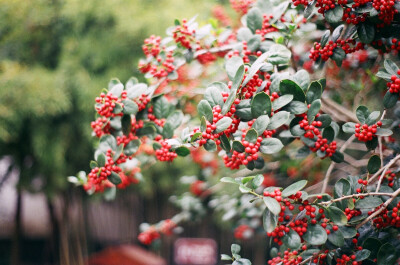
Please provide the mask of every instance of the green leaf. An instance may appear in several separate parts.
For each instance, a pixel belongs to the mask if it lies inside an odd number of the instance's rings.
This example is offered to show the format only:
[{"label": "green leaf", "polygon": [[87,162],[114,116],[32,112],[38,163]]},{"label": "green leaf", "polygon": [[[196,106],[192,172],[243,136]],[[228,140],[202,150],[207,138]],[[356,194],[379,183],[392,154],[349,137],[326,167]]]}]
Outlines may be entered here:
[{"label": "green leaf", "polygon": [[204,95],[204,99],[208,101],[210,103],[211,107],[218,105],[222,107],[224,103],[223,98],[220,91],[214,87],[208,87]]},{"label": "green leaf", "polygon": [[225,134],[222,134],[220,137],[221,142],[221,146],[225,151],[229,152],[231,151],[231,147],[230,142],[228,138]]},{"label": "green leaf", "polygon": [[264,176],[260,174],[257,175],[257,177],[256,175],[252,181],[252,184],[256,187],[258,187],[262,184],[264,180]]},{"label": "green leaf", "polygon": [[234,140],[232,144],[232,149],[240,153],[243,153],[245,151],[245,147],[243,145],[240,141]]},{"label": "green leaf", "polygon": [[184,157],[190,154],[190,150],[186,147],[185,146],[181,146],[175,149],[175,153],[180,156]]},{"label": "green leaf", "polygon": [[373,111],[373,112],[369,114],[368,118],[366,120],[366,124],[370,126],[371,125],[375,124],[378,120],[380,116],[380,111]]},{"label": "green leaf", "polygon": [[123,100],[122,103],[124,104],[123,113],[125,114],[132,115],[136,115],[139,109],[137,104],[131,100]]},{"label": "green leaf", "polygon": [[130,99],[134,99],[142,95],[142,94],[146,94],[148,88],[146,84],[142,83],[138,83],[131,86],[128,86],[126,87],[127,91],[127,97]]},{"label": "green leaf", "polygon": [[197,132],[195,133],[194,133],[190,140],[191,143],[195,142],[198,138],[202,136],[202,133],[201,132]]},{"label": "green leaf", "polygon": [[330,9],[324,13],[325,17],[325,18],[328,23],[333,23],[331,24],[339,23],[342,19],[344,11],[343,12],[343,7],[339,5],[337,5],[334,9]]},{"label": "green leaf", "polygon": [[125,147],[123,151],[125,155],[130,156],[136,153],[138,150],[141,144],[141,141],[138,139],[130,141]]},{"label": "green leaf", "polygon": [[377,137],[373,137],[372,140],[371,140],[367,142],[365,142],[366,147],[370,150],[375,150],[377,148],[378,144],[378,139]]},{"label": "green leaf", "polygon": [[307,117],[310,124],[314,121],[315,117],[318,113],[320,111],[321,105],[321,101],[322,100],[318,99],[312,102],[309,109],[308,108]]},{"label": "green leaf", "polygon": [[224,177],[220,179],[220,182],[227,183],[229,183],[239,185],[242,183],[238,181],[237,181],[234,179],[230,177]]},{"label": "green leaf", "polygon": [[170,110],[170,104],[164,96],[163,96],[161,97],[160,97],[154,102],[153,107],[153,112],[157,119],[167,118],[169,114]]},{"label": "green leaf", "polygon": [[243,185],[239,185],[239,190],[243,193],[247,193],[251,192],[251,189]]},{"label": "green leaf", "polygon": [[173,112],[167,117],[166,123],[170,124],[171,128],[174,130],[178,128],[181,124],[184,116],[182,112],[183,111],[177,110]]},{"label": "green leaf", "polygon": [[376,173],[380,168],[381,166],[381,160],[379,156],[377,155],[371,156],[368,162],[367,167],[369,173],[372,174]]},{"label": "green leaf", "polygon": [[389,59],[385,59],[384,64],[384,66],[386,70],[389,74],[398,76],[397,72],[399,69],[399,68],[393,61]]},{"label": "green leaf", "polygon": [[346,195],[349,195],[351,191],[351,186],[349,181],[343,178],[336,182],[336,183],[334,187],[334,198],[339,198]]},{"label": "green leaf", "polygon": [[253,118],[257,118],[262,115],[270,115],[271,113],[271,101],[269,96],[264,92],[259,92],[261,93],[256,94],[252,100],[251,103],[251,111]]},{"label": "green leaf", "polygon": [[279,139],[275,138],[266,138],[262,140],[260,147],[260,152],[264,154],[271,154],[279,152],[283,147],[283,145],[281,141]]},{"label": "green leaf", "polygon": [[207,122],[205,117],[203,115],[201,119],[200,130],[203,132],[205,132],[207,128]]},{"label": "green leaf", "polygon": [[296,101],[304,102],[305,100],[305,96],[304,92],[300,87],[298,84],[291,80],[285,79],[280,82],[280,86],[279,87],[282,94],[284,95],[288,94],[292,94],[294,97],[293,99]]},{"label": "green leaf", "polygon": [[259,48],[261,43],[261,36],[259,35],[253,35],[247,43],[248,50],[252,51],[250,52],[255,52],[260,49]]},{"label": "green leaf", "polygon": [[362,245],[364,249],[367,249],[371,251],[369,258],[372,259],[378,258],[377,257],[377,255],[379,250],[382,245],[381,241],[380,241],[377,239],[372,237],[368,237],[363,243],[363,245]]},{"label": "green leaf", "polygon": [[378,252],[377,257],[377,265],[394,265],[396,262],[398,256],[397,253],[398,253],[394,247],[394,246],[389,243],[385,243],[385,244],[381,246]]},{"label": "green leaf", "polygon": [[294,250],[298,249],[301,245],[301,239],[297,232],[292,229],[290,229],[289,233],[288,233],[282,237],[282,241],[286,246],[292,250]]},{"label": "green leaf", "polygon": [[274,231],[278,223],[278,217],[271,212],[268,207],[266,207],[263,213],[263,218],[262,218],[264,230],[268,233],[270,233]]},{"label": "green leaf", "polygon": [[216,143],[212,140],[207,140],[206,144],[204,144],[204,146],[205,150],[206,150],[210,152],[215,152],[217,149]]},{"label": "green leaf", "polygon": [[342,129],[345,133],[349,133],[354,134],[355,132],[355,127],[356,123],[352,122],[348,122],[344,124],[343,123]]},{"label": "green leaf", "polygon": [[111,175],[108,176],[108,180],[115,185],[117,185],[121,183],[122,183],[121,179],[119,175],[113,171],[112,170]]},{"label": "green leaf", "polygon": [[383,100],[383,104],[386,109],[390,109],[390,108],[394,107],[399,99],[399,94],[397,93],[392,93],[389,91],[387,91],[385,95]]},{"label": "green leaf", "polygon": [[342,65],[342,61],[345,59],[346,55],[345,51],[340,47],[336,47],[333,51],[333,53],[331,57],[331,59],[335,61],[338,66],[340,66]]},{"label": "green leaf", "polygon": [[132,124],[131,115],[123,115],[121,119],[121,125],[123,134],[127,136],[130,134],[132,128]]},{"label": "green leaf", "polygon": [[306,93],[306,98],[307,104],[311,104],[314,101],[321,98],[322,94],[322,88],[321,84],[317,81],[312,81]]},{"label": "green leaf", "polygon": [[356,257],[355,261],[361,261],[367,259],[370,255],[371,253],[372,252],[367,249],[364,249],[360,250],[355,253]]},{"label": "green leaf", "polygon": [[283,95],[276,99],[272,102],[272,108],[275,112],[276,111],[280,109],[290,103],[293,99],[293,95],[289,94],[285,95]]},{"label": "green leaf", "polygon": [[291,54],[290,50],[285,47],[284,45],[278,44],[273,44],[275,45],[271,45],[271,46],[267,53],[268,53],[268,62],[274,65],[284,64],[288,64],[290,60],[291,56]]},{"label": "green leaf", "polygon": [[281,206],[274,198],[270,197],[263,197],[263,200],[268,209],[270,210],[272,214],[277,215],[281,212]]},{"label": "green leaf", "polygon": [[357,31],[358,37],[362,43],[368,44],[370,43],[374,40],[375,34],[375,26],[367,22],[363,22],[365,23],[359,23],[357,26]]},{"label": "green leaf", "polygon": [[226,71],[230,80],[234,80],[236,74],[238,70],[243,64],[243,60],[241,57],[237,56],[233,56],[226,61],[225,68]]},{"label": "green leaf", "polygon": [[260,56],[257,59],[251,66],[249,70],[248,69],[248,73],[242,84],[243,87],[248,83],[263,65],[265,65],[265,60],[266,60],[268,56],[268,52],[267,52],[265,53],[264,53]]},{"label": "green leaf", "polygon": [[357,233],[357,230],[353,227],[344,226],[340,226],[339,229],[342,233],[344,237],[345,239],[346,237],[346,239],[355,237]]},{"label": "green leaf", "polygon": [[266,130],[270,120],[268,116],[269,115],[262,115],[258,117],[253,124],[252,127],[253,128],[257,131],[258,135],[260,135]]},{"label": "green leaf", "polygon": [[213,114],[211,106],[207,100],[201,100],[198,105],[197,107],[198,113],[200,116],[204,116],[210,122],[212,122],[213,118]]},{"label": "green leaf", "polygon": [[299,191],[303,189],[307,184],[307,181],[305,180],[301,180],[292,184],[286,188],[282,191],[282,197],[287,197],[295,194]]},{"label": "green leaf", "polygon": [[92,160],[91,162],[90,160],[90,168],[92,169],[98,167],[98,166],[97,162]]},{"label": "green leaf", "polygon": [[376,75],[378,77],[387,80],[385,81],[390,81],[391,79],[391,77],[392,75],[388,73],[384,70],[381,70],[377,72]]},{"label": "green leaf", "polygon": [[333,128],[331,127],[333,126],[330,126],[328,127],[323,130],[322,137],[327,139],[329,143],[330,142],[333,141],[335,137],[335,132]]},{"label": "green leaf", "polygon": [[103,135],[100,139],[99,150],[104,153],[105,153],[109,150],[107,149],[116,150],[117,146],[117,142],[114,136],[110,135]]},{"label": "green leaf", "polygon": [[379,136],[389,136],[393,134],[393,132],[391,130],[383,128],[377,128],[377,130],[375,134]]},{"label": "green leaf", "polygon": [[224,117],[218,121],[215,125],[216,125],[216,133],[219,133],[224,131],[228,128],[229,128],[232,123],[232,119],[228,117]]},{"label": "green leaf", "polygon": [[311,15],[312,15],[315,8],[315,6],[317,2],[316,0],[311,1],[313,2],[309,2],[305,9],[303,14],[306,19],[309,19]]},{"label": "green leaf", "polygon": [[108,89],[111,94],[117,97],[121,97],[120,96],[124,88],[123,84],[117,79],[111,79],[108,85]]},{"label": "green leaf", "polygon": [[344,25],[343,24],[339,26],[335,28],[335,29],[332,34],[332,41],[335,43],[339,38],[344,28]]},{"label": "green leaf", "polygon": [[307,71],[303,69],[297,71],[293,77],[294,81],[301,87],[303,91],[306,91],[308,88],[310,84],[310,77]]},{"label": "green leaf", "polygon": [[238,105],[236,105],[236,110],[235,115],[237,115],[241,120],[246,122],[252,120],[253,118],[251,112],[251,106],[250,104],[251,100],[249,99],[244,99],[243,101],[242,99]]},{"label": "green leaf", "polygon": [[329,219],[334,223],[342,226],[347,224],[347,217],[343,211],[338,208],[334,206],[330,206],[330,207],[326,209],[326,213]]},{"label": "green leaf", "polygon": [[106,155],[105,157],[104,153],[100,153],[97,157],[97,161],[98,167],[104,167],[106,163]]},{"label": "green leaf", "polygon": [[261,29],[263,25],[263,15],[260,9],[255,7],[249,10],[246,17],[247,26],[254,34],[257,29]]},{"label": "green leaf", "polygon": [[366,122],[366,121],[368,117],[370,114],[370,113],[367,107],[366,106],[360,105],[356,110],[356,115],[361,124],[367,123]]},{"label": "green leaf", "polygon": [[339,151],[336,151],[331,157],[330,156],[331,160],[337,163],[342,163],[344,160],[344,154]]},{"label": "green leaf", "polygon": [[174,133],[174,129],[172,125],[170,123],[166,122],[164,125],[163,129],[162,130],[162,136],[167,139],[172,138]]},{"label": "green leaf", "polygon": [[370,209],[375,208],[382,204],[384,202],[379,197],[369,196],[368,196],[363,199],[359,199],[355,204],[355,208],[362,209]]},{"label": "green leaf", "polygon": [[258,135],[257,131],[254,129],[249,129],[246,134],[245,139],[247,141],[251,143],[255,143],[257,141]]},{"label": "green leaf", "polygon": [[331,125],[332,121],[331,117],[327,114],[322,114],[314,120],[319,121],[323,122],[321,123],[323,124],[319,127],[321,128],[325,128]]},{"label": "green leaf", "polygon": [[291,101],[285,108],[285,110],[289,111],[291,113],[296,115],[306,113],[304,112],[308,111],[307,105],[305,103],[298,101]]},{"label": "green leaf", "polygon": [[339,247],[340,247],[344,245],[344,238],[340,230],[334,231],[332,230],[330,234],[328,236],[328,240],[333,244]]},{"label": "green leaf", "polygon": [[241,249],[240,245],[236,244],[232,244],[231,246],[231,250],[232,254],[239,254],[239,253]]},{"label": "green leaf", "polygon": [[243,79],[245,70],[243,65],[241,65],[238,69],[233,80],[233,83],[231,88],[230,93],[227,99],[222,108],[221,114],[224,115],[230,110],[231,106],[236,98],[237,91],[241,84]]},{"label": "green leaf", "polygon": [[221,260],[230,260],[231,262],[232,258],[232,257],[228,255],[224,254],[221,254]]},{"label": "green leaf", "polygon": [[324,228],[317,224],[315,225],[309,225],[307,231],[303,236],[303,239],[308,243],[311,245],[320,245],[325,244],[325,243],[327,239],[327,234]]},{"label": "green leaf", "polygon": [[279,111],[281,112],[274,113],[274,114],[271,118],[270,122],[267,127],[268,130],[273,130],[278,128],[284,124],[289,120],[290,114],[289,112],[285,111]]}]

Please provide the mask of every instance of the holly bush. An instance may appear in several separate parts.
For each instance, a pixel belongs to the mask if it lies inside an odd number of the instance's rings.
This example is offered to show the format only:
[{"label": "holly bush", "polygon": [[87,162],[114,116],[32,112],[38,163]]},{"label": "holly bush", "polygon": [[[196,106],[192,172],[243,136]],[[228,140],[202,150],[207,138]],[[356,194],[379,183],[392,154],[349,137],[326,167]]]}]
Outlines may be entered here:
[{"label": "holly bush", "polygon": [[[172,196],[171,201],[182,211],[172,217],[155,224],[142,224],[138,240],[148,246],[162,235],[175,233],[179,224],[206,216],[206,207],[211,208],[223,221],[230,220],[235,224],[234,236],[240,241],[261,234],[271,242],[268,264],[398,264],[400,246],[399,235],[400,219],[399,140],[400,108],[396,108],[400,91],[400,70],[396,62],[400,48],[400,2],[396,0],[291,0],[230,0],[232,7],[239,15],[238,21],[228,15],[222,7],[217,7],[208,23],[198,23],[195,19],[176,20],[163,37],[151,35],[141,46],[145,56],[137,66],[148,82],[142,83],[132,76],[125,84],[114,78],[95,100],[96,120],[91,123],[93,134],[99,141],[89,173],[81,172],[68,180],[82,186],[89,194],[103,193],[106,198],[113,198],[118,190],[147,179],[141,173],[141,168],[149,168],[157,162],[171,162],[180,157],[197,164],[204,169],[201,176],[185,176],[175,181],[185,186],[189,192]],[[221,258],[233,264],[251,264],[250,260],[240,257],[240,245],[232,244],[231,255],[222,254]]]}]

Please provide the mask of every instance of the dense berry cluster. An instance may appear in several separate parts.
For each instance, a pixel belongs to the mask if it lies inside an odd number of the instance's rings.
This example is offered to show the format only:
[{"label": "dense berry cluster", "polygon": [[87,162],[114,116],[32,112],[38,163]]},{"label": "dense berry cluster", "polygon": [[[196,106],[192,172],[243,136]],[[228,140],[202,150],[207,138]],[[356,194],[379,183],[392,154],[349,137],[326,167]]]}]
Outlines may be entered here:
[{"label": "dense berry cluster", "polygon": [[[378,217],[376,217],[373,221],[374,225],[379,229],[380,229],[391,226],[393,227],[400,228],[400,211],[399,213],[400,206],[400,202],[391,210],[385,209],[380,213]],[[368,214],[372,214],[372,212],[368,212]]]},{"label": "dense berry cluster", "polygon": [[106,94],[101,92],[100,97],[95,98],[96,104],[96,110],[98,114],[107,118],[112,117],[118,116],[122,116],[122,114],[120,110],[117,114],[114,110],[118,103],[121,107],[121,111],[123,107],[122,99],[123,100],[127,98],[127,93],[128,92],[124,91],[121,94],[121,98],[114,96],[110,91]]},{"label": "dense berry cluster", "polygon": [[360,42],[357,43],[356,41],[352,39],[346,40],[340,40],[340,39],[335,42],[331,41],[329,41],[326,45],[322,46],[321,43],[316,42],[315,41],[314,46],[310,51],[310,53],[309,58],[314,61],[316,61],[320,58],[324,61],[326,61],[334,55],[335,49],[342,48],[346,55],[347,54],[353,53],[357,51],[362,50],[366,47],[365,46],[364,44]]},{"label": "dense berry cluster", "polygon": [[160,238],[160,233],[153,227],[151,227],[151,228],[143,232],[142,232],[138,235],[138,239],[141,243],[145,245],[149,245],[155,240],[159,238]]},{"label": "dense berry cluster", "polygon": [[383,125],[381,121],[376,122],[378,123],[369,126],[366,124],[360,125],[362,124],[357,123],[355,126],[355,135],[359,141],[366,142],[370,141],[375,137],[376,137],[377,128]]},{"label": "dense berry cluster", "polygon": [[319,151],[325,153],[325,154],[326,155],[321,158],[330,157],[336,152],[337,146],[337,145],[336,141],[333,141],[330,143],[329,144],[327,139],[322,137],[322,135],[318,135],[317,137],[317,141],[315,143],[314,147],[310,147],[310,150],[313,152],[317,152]]},{"label": "dense berry cluster", "polygon": [[400,93],[400,70],[398,70],[397,73],[399,75],[392,75],[391,77],[391,81],[387,83],[387,87],[389,88],[389,92],[394,94],[399,93]]},{"label": "dense berry cluster", "polygon": [[104,191],[105,188],[114,185],[108,181],[108,178],[113,172],[118,174],[123,171],[122,170],[119,166],[116,165],[118,161],[114,162],[113,158],[112,151],[110,148],[105,155],[106,158],[105,165],[101,167],[94,167],[88,175],[88,182],[84,185],[84,189],[88,191],[89,190],[93,190],[96,192],[100,192]]},{"label": "dense berry cluster", "polygon": [[254,0],[230,0],[230,3],[233,9],[240,14],[246,14],[251,5],[256,1]]},{"label": "dense berry cluster", "polygon": [[300,264],[303,260],[303,258],[299,255],[299,251],[295,250],[291,251],[289,250],[285,250],[283,254],[283,257],[281,257],[281,253],[278,253],[278,256],[268,261],[268,264],[271,265],[280,265],[278,264],[293,265]]},{"label": "dense berry cluster", "polygon": [[111,127],[109,121],[109,119],[105,117],[100,117],[90,123],[93,131],[96,136],[97,137],[99,138],[104,135],[110,133],[110,129]]},{"label": "dense berry cluster", "polygon": [[182,20],[182,25],[177,25],[173,32],[173,37],[176,43],[187,49],[191,49],[193,44],[192,44],[195,40],[196,39],[192,36],[197,32],[194,30],[189,30],[187,22],[186,18]]},{"label": "dense berry cluster", "polygon": [[167,161],[172,162],[177,156],[177,154],[175,152],[171,151],[171,147],[166,141],[162,140],[160,140],[159,143],[161,146],[160,148],[155,151],[156,158],[160,161]]},{"label": "dense berry cluster", "polygon": [[247,225],[243,224],[244,225],[239,225],[239,226],[235,228],[234,233],[234,237],[239,240],[245,240],[250,239],[253,235],[255,230]]},{"label": "dense berry cluster", "polygon": [[[322,122],[320,121],[316,121],[314,120],[310,125],[308,121],[307,115],[304,115],[303,120],[300,121],[299,124],[301,128],[305,130],[304,137],[312,139],[316,136],[320,135],[320,130],[316,127],[320,127],[322,126]],[[316,117],[320,116],[319,115],[318,113]]]}]

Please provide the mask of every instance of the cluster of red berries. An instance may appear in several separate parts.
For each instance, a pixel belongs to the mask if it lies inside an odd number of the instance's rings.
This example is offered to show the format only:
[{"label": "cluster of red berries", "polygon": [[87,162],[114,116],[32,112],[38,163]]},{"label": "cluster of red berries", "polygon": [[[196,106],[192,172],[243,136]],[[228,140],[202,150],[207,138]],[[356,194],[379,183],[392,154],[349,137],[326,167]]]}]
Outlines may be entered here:
[{"label": "cluster of red berries", "polygon": [[139,111],[140,111],[146,108],[147,105],[151,100],[149,96],[145,94],[142,94],[139,98],[134,100],[135,102],[138,106]]},{"label": "cluster of red berries", "polygon": [[104,166],[102,167],[94,167],[88,175],[88,182],[84,185],[84,189],[87,191],[93,189],[97,192],[102,192],[105,188],[114,185],[109,182],[107,178],[114,172],[118,174],[123,170],[120,167],[116,165],[118,161],[114,162],[113,160],[112,151],[110,148],[106,153],[106,162]]},{"label": "cluster of red berries", "polygon": [[153,227],[151,227],[151,228],[143,232],[142,232],[138,235],[138,239],[141,243],[145,245],[149,245],[155,240],[159,238],[160,238],[160,233]]},{"label": "cluster of red berries", "polygon": [[[312,139],[316,136],[320,135],[320,132],[318,128],[316,128],[322,126],[322,122],[320,121],[316,121],[314,120],[310,125],[308,121],[307,115],[304,114],[303,120],[300,121],[299,124],[301,128],[305,130],[304,137]],[[317,114],[316,117],[319,117],[320,114]]]},{"label": "cluster of red berries", "polygon": [[142,45],[142,49],[144,53],[146,56],[150,56],[157,57],[159,54],[161,50],[160,46],[162,38],[159,36],[151,35],[150,37],[144,40],[144,44]]},{"label": "cluster of red berries", "polygon": [[[213,62],[218,58],[215,55],[210,52],[206,52],[206,53],[201,54],[196,57],[197,61],[202,64],[205,65],[209,64],[209,63]],[[201,49],[201,47],[198,48]]]},{"label": "cluster of red berries", "polygon": [[[317,0],[316,6],[318,9],[318,13],[323,14],[327,11],[331,9],[334,9],[336,6],[336,1],[332,0]],[[337,4],[342,5],[343,5],[347,4],[347,0],[338,0],[337,3]]]},{"label": "cluster of red berries", "polygon": [[381,25],[377,25],[382,28],[385,24],[388,25],[392,23],[394,16],[394,15],[398,13],[398,11],[394,6],[396,0],[373,0],[372,2],[372,6],[379,12],[378,16],[380,20],[384,21]]},{"label": "cluster of red berries", "polygon": [[123,171],[119,173],[119,175],[121,179],[121,183],[117,185],[117,188],[122,189],[124,189],[132,184],[137,184],[139,183],[139,179],[135,177],[137,173],[138,173],[142,170],[138,167],[134,167],[136,168],[131,169],[128,171]]},{"label": "cluster of red berries", "polygon": [[262,27],[261,29],[257,29],[255,33],[261,36],[263,41],[265,39],[265,35],[269,33],[279,31],[276,27],[272,26],[269,22],[273,17],[273,15],[268,15],[264,14],[263,17],[263,22]]},{"label": "cluster of red berries", "polygon": [[105,117],[100,117],[95,120],[97,121],[92,121],[91,123],[91,127],[95,135],[99,138],[104,135],[110,133],[110,129],[111,127],[109,121],[109,119]]},{"label": "cluster of red berries", "polygon": [[239,225],[239,226],[235,228],[234,233],[234,237],[239,240],[246,240],[252,237],[254,233],[254,229],[248,226],[249,225],[242,224],[244,225]]},{"label": "cluster of red berries", "polygon": [[317,137],[317,141],[315,143],[314,147],[310,147],[310,150],[313,152],[317,152],[319,149],[321,152],[325,152],[326,155],[322,158],[330,157],[335,153],[337,148],[337,144],[336,141],[332,141],[332,142],[328,144],[328,140],[327,139],[322,137],[322,135],[318,135]]},{"label": "cluster of red berries", "polygon": [[291,251],[289,250],[285,250],[283,254],[283,257],[280,257],[280,254],[282,253],[278,253],[279,256],[275,257],[267,262],[270,265],[277,265],[281,264],[288,265],[295,265],[300,264],[303,260],[302,256],[298,255],[300,254],[299,251],[295,250]]},{"label": "cluster of red berries", "polygon": [[128,92],[124,91],[121,94],[121,100],[119,97],[115,96],[110,92],[106,93],[108,94],[102,93],[101,92],[100,97],[96,97],[95,102],[96,100],[96,110],[98,114],[107,118],[110,117],[121,116],[124,114],[120,113],[116,114],[112,112],[118,103],[119,104],[123,107],[122,99],[123,100],[127,98],[127,93]]},{"label": "cluster of red berries", "polygon": [[345,23],[349,24],[353,24],[356,25],[362,22],[365,22],[368,16],[368,14],[366,13],[359,14],[353,11],[353,9],[348,7],[349,8],[344,8],[344,13],[342,19]]},{"label": "cluster of red berries", "polygon": [[173,64],[175,60],[173,56],[173,51],[168,51],[165,56],[165,60],[164,61],[162,57],[158,56],[157,55],[156,62],[156,63],[151,61],[149,62],[141,60],[138,66],[139,70],[143,73],[148,73],[152,75],[153,77],[157,78],[161,78],[165,77],[176,69],[175,65]]},{"label": "cluster of red berries", "polygon": [[[337,265],[358,265],[362,264],[362,261],[356,261],[356,255],[354,254],[350,255],[342,254],[342,256],[341,257],[336,259]],[[362,250],[362,247],[360,247],[361,249],[359,250]]]},{"label": "cluster of red berries", "polygon": [[193,35],[197,32],[193,29],[194,30],[190,30],[188,29],[187,20],[185,19],[182,20],[182,25],[177,25],[173,32],[173,37],[176,43],[181,45],[185,48],[187,49],[191,49],[192,47],[192,43],[194,40]]},{"label": "cluster of red berries", "polygon": [[381,121],[376,122],[378,123],[369,126],[366,124],[360,125],[362,124],[357,123],[355,126],[355,135],[359,141],[366,142],[370,141],[375,137],[376,137],[377,128],[383,125]]},{"label": "cluster of red berries", "polygon": [[[379,216],[374,219],[373,220],[374,225],[379,229],[381,229],[389,226],[399,228],[400,226],[400,215],[399,217],[400,211],[399,213],[400,205],[400,201],[391,211],[387,209],[384,209],[379,215]],[[371,214],[370,212],[367,214]]]},{"label": "cluster of red berries", "polygon": [[160,161],[167,161],[172,162],[177,156],[177,154],[175,152],[171,151],[171,147],[166,141],[160,140],[159,143],[161,144],[161,148],[156,150],[155,152],[156,158]]},{"label": "cluster of red berries", "polygon": [[241,93],[242,94],[243,94],[246,99],[248,99],[252,97],[259,87],[261,87],[262,83],[263,83],[263,79],[260,78],[258,74],[259,73],[257,73],[253,75],[253,76],[250,80],[246,85],[246,86],[242,88]]},{"label": "cluster of red berries", "polygon": [[166,235],[172,235],[173,233],[173,229],[177,226],[175,222],[174,223],[171,219],[167,219],[163,221],[162,221],[160,225],[160,232]]},{"label": "cluster of red berries", "polygon": [[396,176],[396,174],[390,170],[387,170],[386,174],[386,178],[388,182],[388,186],[391,187],[393,187],[395,178]]},{"label": "cluster of red berries", "polygon": [[[346,216],[348,221],[352,219],[352,218],[360,215],[363,213],[359,210],[355,209],[346,208],[344,212]],[[352,200],[355,201],[355,199]]]},{"label": "cluster of red berries", "polygon": [[257,154],[260,147],[260,144],[263,138],[262,137],[258,137],[256,143],[249,143],[248,141],[244,140],[245,136],[241,135],[243,136],[242,143],[245,148],[245,152],[238,152],[234,150],[231,155],[225,155],[223,158],[225,166],[231,169],[237,169],[242,165],[248,165],[248,163],[254,160],[258,160],[258,154]]},{"label": "cluster of red berries", "polygon": [[230,0],[230,3],[232,7],[237,13],[242,14],[246,14],[251,5],[256,1],[254,0]]},{"label": "cluster of red berries", "polygon": [[400,52],[400,40],[399,40],[395,38],[393,38],[391,42],[392,42],[391,49],[392,50],[398,52]]},{"label": "cluster of red berries", "polygon": [[161,127],[163,127],[166,121],[166,119],[157,119],[155,115],[153,113],[153,107],[149,107],[147,111],[148,111],[148,115],[147,115],[149,120],[154,122],[157,125]]},{"label": "cluster of red berries", "polygon": [[327,61],[333,54],[334,49],[337,47],[337,44],[332,41],[329,41],[323,48],[320,43],[316,42],[315,41],[314,46],[310,51],[310,53],[309,58],[313,60],[313,61],[317,61],[317,59],[321,57],[322,60]]},{"label": "cluster of red berries", "polygon": [[205,182],[200,180],[197,180],[192,183],[191,184],[189,189],[192,194],[196,196],[200,196],[204,191],[206,187],[207,184]]},{"label": "cluster of red berries", "polygon": [[392,75],[391,78],[391,82],[388,82],[387,84],[388,89],[389,87],[389,92],[393,94],[400,93],[400,70],[398,70],[397,73],[399,75]]},{"label": "cluster of red berries", "polygon": [[[222,115],[221,113],[222,109],[219,105],[214,106],[213,109],[213,122],[206,121],[206,129],[202,134],[202,138],[199,142],[200,146],[206,144],[207,140],[213,140],[218,139],[221,135],[225,133],[228,136],[236,131],[241,120],[237,119],[232,119],[232,125],[222,132],[218,133],[215,132],[216,128],[217,128],[216,123],[220,120],[225,117],[232,117],[232,115],[236,112],[236,108],[234,104],[233,104],[230,110],[226,115]],[[226,101],[226,95],[228,95],[228,93],[222,93],[224,97],[224,101]],[[239,99],[235,99],[234,103],[238,103],[241,101]],[[220,144],[220,140],[216,140],[216,144],[218,145]]]}]

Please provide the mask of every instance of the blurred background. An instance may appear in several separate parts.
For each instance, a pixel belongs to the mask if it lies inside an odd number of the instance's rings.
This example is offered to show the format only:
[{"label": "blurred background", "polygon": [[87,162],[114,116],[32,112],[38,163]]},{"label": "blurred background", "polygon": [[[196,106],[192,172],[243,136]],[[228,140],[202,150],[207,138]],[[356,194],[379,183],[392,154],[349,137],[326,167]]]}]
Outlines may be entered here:
[{"label": "blurred background", "polygon": [[[173,24],[175,18],[190,18],[197,14],[199,21],[207,21],[215,4],[227,6],[230,1],[204,0],[45,0],[0,0],[0,264],[86,264],[88,258],[108,247],[124,244],[138,244],[137,238],[140,222],[154,223],[173,215],[176,210],[167,198],[176,188],[177,176],[196,174],[201,169],[195,165],[188,167],[182,159],[173,164],[160,164],[142,172],[147,180],[139,188],[135,186],[119,192],[115,200],[106,202],[102,197],[91,196],[67,182],[67,176],[74,175],[80,170],[89,171],[89,162],[93,156],[93,142],[90,125],[94,117],[94,99],[113,76],[124,82],[131,76],[140,77],[136,64],[142,55],[141,46],[145,38],[152,34],[164,36],[166,27]],[[230,244],[234,241],[231,227],[213,224],[210,219],[186,225],[182,236],[215,238],[221,253],[229,253]],[[173,243],[177,238],[173,235],[151,250],[164,258],[166,264],[172,264]],[[262,259],[263,243],[257,243],[258,249]],[[249,252],[246,257],[251,258],[257,255]]]}]

